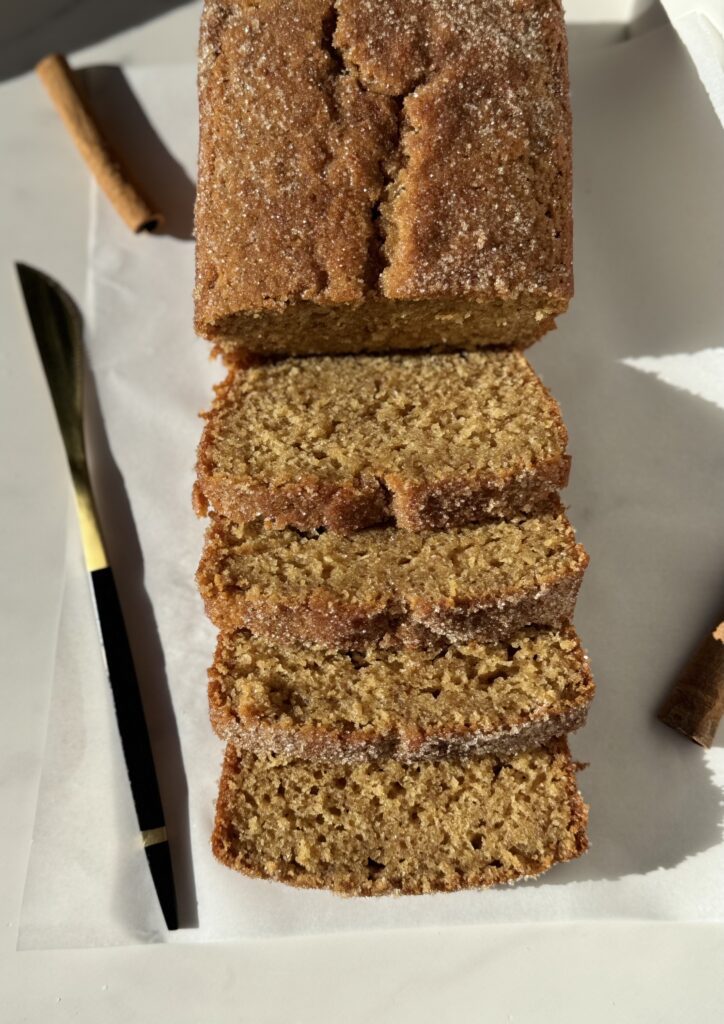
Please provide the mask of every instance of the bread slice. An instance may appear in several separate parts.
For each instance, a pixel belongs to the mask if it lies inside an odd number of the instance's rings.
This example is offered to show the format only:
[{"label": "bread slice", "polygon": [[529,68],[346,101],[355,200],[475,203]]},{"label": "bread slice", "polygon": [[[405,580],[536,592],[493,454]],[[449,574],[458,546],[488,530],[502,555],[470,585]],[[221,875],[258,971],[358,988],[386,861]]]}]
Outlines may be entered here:
[{"label": "bread slice", "polygon": [[558,627],[571,619],[577,593],[588,559],[563,511],[545,515],[440,531],[407,532],[391,528],[376,528],[346,535],[329,532],[303,535],[292,530],[268,531],[258,524],[235,525],[221,516],[211,516],[197,579],[209,618],[223,631],[243,628],[278,643],[319,645],[339,650],[353,650],[379,642],[398,647],[439,645],[443,643],[484,642],[506,637],[529,625]]},{"label": "bread slice", "polygon": [[527,345],[551,328],[572,294],[571,129],[565,28],[561,0],[415,0],[293,0],[205,0],[199,64],[200,147],[196,215],[195,327],[230,359],[239,351],[284,354],[336,353],[429,347],[474,348],[492,344]]},{"label": "bread slice", "polygon": [[229,743],[224,763],[212,842],[213,852],[222,863],[251,876],[274,879],[299,887],[326,889],[349,895],[416,894],[484,887],[538,875],[556,863],[576,858],[587,850],[587,810],[577,789],[574,767],[565,740],[557,740],[545,747],[502,760],[490,757],[464,762],[446,760],[405,765],[393,760],[352,765],[324,765],[238,751]]},{"label": "bread slice", "polygon": [[556,492],[567,483],[570,461],[566,453],[567,435],[558,407],[522,354],[493,350],[477,354],[293,359],[234,372],[218,389],[199,447],[197,469],[202,512],[207,504],[234,521],[247,522],[261,516],[270,526],[351,531],[393,519],[399,527],[415,530],[459,526],[485,519],[549,510],[556,502]]},{"label": "bread slice", "polygon": [[403,761],[486,754],[506,755],[536,747],[583,725],[595,689],[585,654],[572,626],[560,630],[525,630],[506,642],[449,647],[439,652],[379,650],[343,653],[273,647],[243,631],[220,635],[214,661],[209,673],[209,704],[212,723],[219,736],[256,753],[272,752],[317,761],[348,763],[392,757]]}]

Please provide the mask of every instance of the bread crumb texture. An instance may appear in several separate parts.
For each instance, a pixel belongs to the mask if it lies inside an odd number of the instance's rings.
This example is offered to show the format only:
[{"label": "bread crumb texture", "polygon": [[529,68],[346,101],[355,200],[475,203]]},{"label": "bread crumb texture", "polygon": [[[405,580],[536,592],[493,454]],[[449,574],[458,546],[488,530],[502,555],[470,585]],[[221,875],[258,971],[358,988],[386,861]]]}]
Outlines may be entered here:
[{"label": "bread crumb texture", "polygon": [[536,747],[583,724],[594,690],[586,656],[572,626],[557,630],[525,630],[505,642],[455,646],[436,651],[393,651],[381,649],[334,653],[317,649],[274,647],[244,631],[220,635],[214,662],[209,674],[209,699],[212,722],[220,736],[252,750],[338,762],[394,757],[409,760],[491,753],[503,754]]},{"label": "bread crumb texture", "polygon": [[280,643],[299,642],[350,650],[376,641],[408,646],[500,639],[527,625],[560,626],[571,619],[577,593],[588,560],[562,510],[551,514],[440,531],[407,532],[391,528],[376,528],[345,535],[330,532],[301,534],[293,530],[270,531],[257,524],[236,525],[219,516],[212,516],[197,577],[210,619],[221,629],[232,630],[241,627]]},{"label": "bread crumb texture", "polygon": [[548,746],[504,760],[489,757],[463,762],[447,760],[406,765],[393,761],[331,766],[242,752],[228,745],[221,782],[212,848],[219,861],[248,875],[282,881],[296,886],[328,889],[350,895],[414,894],[484,887],[537,875],[559,862],[577,857],[587,849],[586,826],[587,810],[576,787],[575,772],[565,741],[555,741]]},{"label": "bread crumb texture", "polygon": [[240,523],[260,517],[276,528],[353,530],[391,520],[405,529],[444,528],[491,517],[542,511],[551,506],[568,476],[567,435],[558,406],[520,353],[493,350],[470,354],[299,358],[233,371],[218,389],[198,450],[198,478],[205,505]]},{"label": "bread crumb texture", "polygon": [[199,63],[200,151],[196,220],[197,252],[196,327],[230,357],[240,348],[258,352],[333,352],[455,346],[469,349],[492,343],[527,344],[549,329],[571,296],[571,134],[566,39],[561,0],[216,0],[207,0],[203,13]]}]

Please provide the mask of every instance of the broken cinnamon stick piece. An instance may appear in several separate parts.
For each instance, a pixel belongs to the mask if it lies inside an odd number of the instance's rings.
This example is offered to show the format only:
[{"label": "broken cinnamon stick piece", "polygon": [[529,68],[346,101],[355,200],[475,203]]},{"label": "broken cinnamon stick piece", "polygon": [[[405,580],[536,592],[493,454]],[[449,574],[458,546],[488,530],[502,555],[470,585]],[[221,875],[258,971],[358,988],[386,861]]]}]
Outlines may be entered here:
[{"label": "broken cinnamon stick piece", "polygon": [[135,232],[155,230],[162,222],[162,216],[155,211],[141,194],[117,156],[110,147],[79,89],[77,80],[63,55],[54,54],[46,57],[37,64],[36,71],[78,150],[98,183],[126,224]]},{"label": "broken cinnamon stick piece", "polygon": [[704,640],[685,667],[657,716],[663,723],[677,730],[697,744],[707,748],[711,746],[719,723],[724,713],[724,622],[722,622]]}]

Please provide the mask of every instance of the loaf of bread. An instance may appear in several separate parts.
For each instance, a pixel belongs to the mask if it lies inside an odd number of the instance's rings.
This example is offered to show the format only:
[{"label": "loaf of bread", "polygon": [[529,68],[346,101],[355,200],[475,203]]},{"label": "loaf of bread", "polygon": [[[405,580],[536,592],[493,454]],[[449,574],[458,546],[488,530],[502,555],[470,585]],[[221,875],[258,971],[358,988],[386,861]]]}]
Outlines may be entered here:
[{"label": "loaf of bread", "polygon": [[561,0],[205,0],[200,45],[200,154],[196,213],[197,261],[195,316],[196,330],[232,360],[244,352],[296,354],[373,351],[427,347],[469,349],[494,344],[527,345],[552,327],[572,296],[571,133],[566,41]]},{"label": "loaf of bread", "polygon": [[328,889],[348,895],[416,894],[484,887],[538,875],[556,863],[579,857],[587,848],[587,811],[576,786],[575,770],[565,740],[557,740],[545,747],[504,760],[489,757],[468,761],[423,761],[408,765],[392,760],[351,765],[328,765],[239,752],[230,744],[226,751],[211,847],[219,861],[248,875],[279,880],[298,887]]},{"label": "loaf of bread", "polygon": [[567,483],[570,459],[566,454],[567,434],[557,405],[521,353],[492,350],[479,353],[436,355],[321,357],[297,358],[232,372],[219,389],[199,446],[197,508],[204,513],[209,506],[238,523],[263,518],[269,526],[310,530],[321,527],[344,532],[393,520],[398,527],[415,530],[465,525],[490,518],[546,511],[556,504],[556,492]]},{"label": "loaf of bread", "polygon": [[407,761],[488,754],[507,755],[539,746],[583,725],[594,690],[587,660],[574,629],[567,627],[561,630],[525,630],[505,642],[453,646],[438,652],[371,649],[361,652],[329,652],[317,649],[274,647],[244,631],[220,635],[209,677],[209,704],[212,723],[219,736],[249,750],[335,763],[392,758]]},{"label": "loaf of bread", "polygon": [[329,532],[302,535],[292,530],[270,531],[257,524],[236,525],[219,516],[212,516],[197,577],[208,615],[217,627],[229,632],[241,627],[273,642],[320,645],[339,650],[361,649],[377,642],[400,646],[424,646],[473,641],[484,642],[506,637],[529,625],[558,627],[571,619],[577,593],[588,559],[563,511],[540,516],[440,531],[409,532],[391,528],[375,528],[346,535]]}]

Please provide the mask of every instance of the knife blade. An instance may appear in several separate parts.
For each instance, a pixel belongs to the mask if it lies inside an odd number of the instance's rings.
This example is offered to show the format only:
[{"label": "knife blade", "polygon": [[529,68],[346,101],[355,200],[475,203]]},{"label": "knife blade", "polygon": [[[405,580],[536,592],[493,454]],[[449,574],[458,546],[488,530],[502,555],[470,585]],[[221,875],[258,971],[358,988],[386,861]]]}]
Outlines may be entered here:
[{"label": "knife blade", "polygon": [[168,930],[179,928],[171,858],[163,810],[141,695],[112,569],[109,564],[96,510],[86,456],[83,427],[83,389],[84,367],[81,317],[74,302],[58,283],[37,269],[18,263],[16,267],[38,350],[55,410],[71,473],[86,565],[93,595],[100,641],[113,697],[120,736],[140,832],[153,882]]}]

